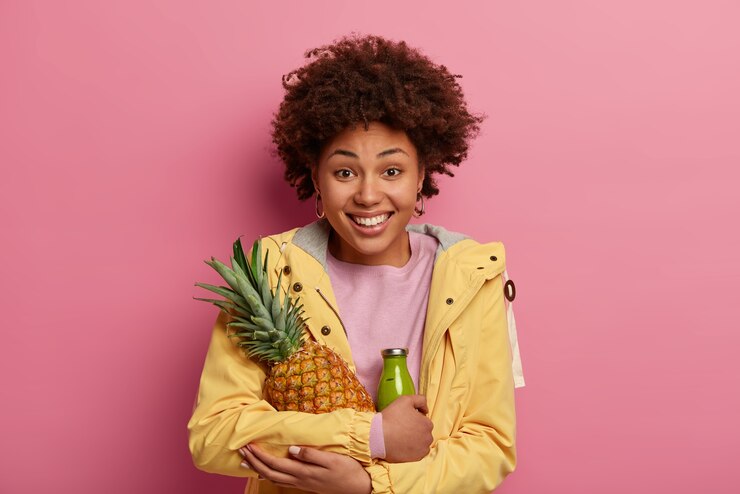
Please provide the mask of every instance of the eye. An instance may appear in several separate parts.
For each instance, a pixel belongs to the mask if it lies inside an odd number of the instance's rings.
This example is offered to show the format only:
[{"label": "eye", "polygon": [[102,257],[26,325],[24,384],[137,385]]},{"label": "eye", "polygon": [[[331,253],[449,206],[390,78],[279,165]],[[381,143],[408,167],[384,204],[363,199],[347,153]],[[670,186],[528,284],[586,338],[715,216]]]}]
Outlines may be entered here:
[{"label": "eye", "polygon": [[351,170],[347,169],[340,169],[335,172],[335,176],[341,179],[347,179],[352,177],[353,173]]},{"label": "eye", "polygon": [[391,168],[390,168],[384,172],[387,176],[392,177],[398,176],[401,172],[401,170],[399,168],[393,167]]}]

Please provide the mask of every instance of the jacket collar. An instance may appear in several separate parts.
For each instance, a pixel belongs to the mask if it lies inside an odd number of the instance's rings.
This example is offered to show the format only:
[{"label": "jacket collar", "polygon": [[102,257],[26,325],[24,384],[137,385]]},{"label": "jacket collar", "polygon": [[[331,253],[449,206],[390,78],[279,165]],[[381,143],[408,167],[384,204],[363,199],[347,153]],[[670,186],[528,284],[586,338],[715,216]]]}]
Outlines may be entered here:
[{"label": "jacket collar", "polygon": [[[327,272],[326,252],[327,250],[330,227],[328,220],[322,218],[297,230],[293,238],[293,244],[300,248],[317,260]],[[406,226],[406,230],[432,236],[437,240],[438,246],[435,255],[435,260],[443,253],[459,242],[469,238],[463,234],[449,231],[440,226],[428,224],[410,224]]]}]

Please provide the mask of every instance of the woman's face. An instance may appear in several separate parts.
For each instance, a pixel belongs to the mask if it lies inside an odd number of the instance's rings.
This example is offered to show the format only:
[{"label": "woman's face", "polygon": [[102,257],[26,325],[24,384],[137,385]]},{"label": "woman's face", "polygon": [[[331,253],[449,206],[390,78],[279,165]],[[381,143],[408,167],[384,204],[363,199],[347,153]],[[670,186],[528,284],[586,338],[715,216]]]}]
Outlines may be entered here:
[{"label": "woman's face", "polygon": [[361,123],[353,130],[349,127],[337,135],[324,146],[317,166],[313,168],[312,176],[315,187],[320,193],[324,211],[334,231],[330,238],[329,245],[330,252],[338,259],[348,262],[370,265],[384,264],[402,266],[408,261],[410,254],[408,235],[405,229],[413,213],[418,192],[421,188],[424,175],[419,165],[416,149],[404,131],[394,129],[379,122],[371,122],[367,131]]}]

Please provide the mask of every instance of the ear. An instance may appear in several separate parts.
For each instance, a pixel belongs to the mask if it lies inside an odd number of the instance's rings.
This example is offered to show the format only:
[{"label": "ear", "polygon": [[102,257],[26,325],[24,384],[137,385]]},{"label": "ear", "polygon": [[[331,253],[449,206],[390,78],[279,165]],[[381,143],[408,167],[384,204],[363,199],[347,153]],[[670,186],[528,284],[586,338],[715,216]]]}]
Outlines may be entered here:
[{"label": "ear", "polygon": [[318,165],[314,164],[310,165],[309,166],[311,170],[311,179],[313,183],[314,188],[317,192],[317,194],[319,190],[318,181]]},{"label": "ear", "polygon": [[425,174],[425,169],[423,165],[420,165],[419,175],[417,183],[417,191],[420,191],[422,188],[426,173]]}]

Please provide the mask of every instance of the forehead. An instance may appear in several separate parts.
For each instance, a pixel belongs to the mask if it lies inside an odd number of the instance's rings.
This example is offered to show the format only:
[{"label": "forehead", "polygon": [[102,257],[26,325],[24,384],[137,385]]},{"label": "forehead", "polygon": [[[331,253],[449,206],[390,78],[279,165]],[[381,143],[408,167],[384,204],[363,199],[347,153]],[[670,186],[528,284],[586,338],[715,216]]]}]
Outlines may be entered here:
[{"label": "forehead", "polygon": [[370,154],[374,155],[390,148],[402,148],[411,158],[416,158],[416,151],[415,147],[404,130],[396,129],[376,121],[370,122],[367,131],[362,123],[357,124],[354,128],[348,127],[328,141],[321,152],[321,159],[324,159],[336,150],[341,149],[351,151],[361,156]]}]

